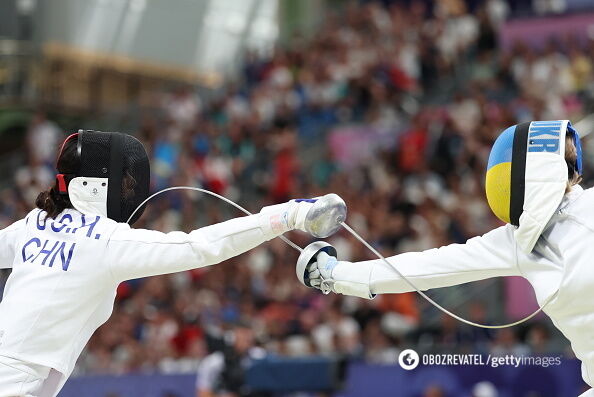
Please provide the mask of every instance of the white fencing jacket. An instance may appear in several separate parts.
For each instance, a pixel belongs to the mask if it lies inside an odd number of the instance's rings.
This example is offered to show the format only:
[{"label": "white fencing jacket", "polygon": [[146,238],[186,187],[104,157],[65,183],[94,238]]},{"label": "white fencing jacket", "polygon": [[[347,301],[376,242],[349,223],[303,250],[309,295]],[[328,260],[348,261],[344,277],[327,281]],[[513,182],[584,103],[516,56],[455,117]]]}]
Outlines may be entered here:
[{"label": "white fencing jacket", "polygon": [[[454,244],[421,252],[406,253],[388,258],[390,263],[422,290],[450,286],[498,276],[524,276],[534,288],[540,306],[550,297],[557,293],[543,310],[552,320],[555,325],[569,340],[576,355],[582,362],[582,375],[585,382],[594,387],[594,301],[594,189],[584,190],[577,185],[565,196],[559,208],[549,222],[532,252],[526,255],[519,249],[513,235],[514,226],[503,226],[481,236],[470,239],[464,244]],[[412,291],[410,286],[382,261],[373,260],[358,263],[338,262],[332,273],[332,278],[336,281],[334,289],[338,292],[354,295],[366,289],[372,293],[399,293]]]},{"label": "white fencing jacket", "polygon": [[12,268],[0,306],[0,357],[7,357],[55,369],[64,375],[63,384],[72,371],[78,357],[94,331],[111,316],[118,283],[126,280],[187,270],[215,264],[237,255],[279,235],[286,230],[272,229],[269,215],[255,215],[237,218],[188,233],[174,232],[166,234],[155,231],[135,229],[107,218],[93,215],[84,215],[75,210],[66,210],[54,220],[45,220],[45,212],[35,209],[27,217],[0,231],[0,268]]}]

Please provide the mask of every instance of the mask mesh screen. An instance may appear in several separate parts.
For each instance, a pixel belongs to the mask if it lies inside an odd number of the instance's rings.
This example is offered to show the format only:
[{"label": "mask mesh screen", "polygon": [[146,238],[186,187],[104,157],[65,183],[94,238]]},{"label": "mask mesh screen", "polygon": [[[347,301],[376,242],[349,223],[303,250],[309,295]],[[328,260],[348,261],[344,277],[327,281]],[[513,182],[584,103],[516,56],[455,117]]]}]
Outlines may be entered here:
[{"label": "mask mesh screen", "polygon": [[[126,222],[132,213],[149,195],[150,183],[150,163],[145,149],[141,142],[129,135],[123,135],[122,156],[122,169],[111,169],[110,161],[112,136],[117,133],[90,131],[85,131],[80,135],[79,142],[81,150],[81,167],[79,175],[87,177],[108,178],[112,177],[118,173],[122,174],[122,184],[121,197],[108,197],[108,201],[116,200],[121,209],[121,219],[113,219],[119,222]],[[130,223],[133,224],[143,213],[144,207],[135,214]]]},{"label": "mask mesh screen", "polygon": [[[123,145],[124,165],[122,184],[122,195],[121,199],[122,213],[127,219],[122,220],[125,222],[132,213],[149,195],[150,181],[150,163],[143,145],[136,139],[127,135]],[[145,205],[143,208],[137,212],[130,223],[135,223],[145,210]]]}]

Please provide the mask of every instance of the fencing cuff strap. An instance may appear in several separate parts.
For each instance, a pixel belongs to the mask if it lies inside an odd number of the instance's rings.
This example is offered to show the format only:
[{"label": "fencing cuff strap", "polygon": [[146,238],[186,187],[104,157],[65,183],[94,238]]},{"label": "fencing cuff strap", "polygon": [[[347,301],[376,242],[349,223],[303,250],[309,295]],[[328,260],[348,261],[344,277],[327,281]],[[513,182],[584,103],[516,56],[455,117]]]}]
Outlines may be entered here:
[{"label": "fencing cuff strap", "polygon": [[308,213],[312,207],[312,202],[306,201],[296,202],[292,203],[292,209],[291,213],[294,214],[294,228],[299,230],[306,231],[306,227],[305,225]]},{"label": "fencing cuff strap", "polygon": [[333,290],[337,293],[359,297],[367,299],[371,299],[376,296],[371,292],[371,288],[369,283],[370,279],[370,275],[374,265],[375,261],[370,261],[354,263],[346,261],[339,261],[332,271],[331,278],[333,282]]},{"label": "fencing cuff strap", "polygon": [[286,232],[293,230],[294,228],[290,219],[290,203],[280,204],[262,208],[259,214],[261,226],[265,234],[274,237],[281,235]]},{"label": "fencing cuff strap", "polygon": [[268,217],[268,222],[272,231],[278,235],[282,234],[289,231],[297,229],[307,232],[305,225],[307,216],[315,201],[316,200],[292,200],[286,203],[279,204],[265,207],[259,213]]},{"label": "fencing cuff strap", "polygon": [[373,299],[376,295],[371,293],[368,283],[360,283],[344,281],[334,281],[333,288],[334,292],[346,295],[358,297],[366,299]]}]

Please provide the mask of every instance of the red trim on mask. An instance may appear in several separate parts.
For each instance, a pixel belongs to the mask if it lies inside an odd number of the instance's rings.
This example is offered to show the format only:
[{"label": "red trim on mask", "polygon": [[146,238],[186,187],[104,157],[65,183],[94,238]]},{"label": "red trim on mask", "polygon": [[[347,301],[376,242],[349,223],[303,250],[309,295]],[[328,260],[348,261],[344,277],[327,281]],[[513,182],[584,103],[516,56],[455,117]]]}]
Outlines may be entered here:
[{"label": "red trim on mask", "polygon": [[57,175],[56,176],[57,184],[59,193],[62,194],[66,194],[68,193],[67,186],[64,174],[59,174]]},{"label": "red trim on mask", "polygon": [[[79,133],[75,133],[68,136],[63,143],[59,152],[57,159],[58,162],[59,160],[62,155],[64,148],[66,144],[70,139],[74,137],[78,137]],[[57,164],[56,165],[57,167]]]}]

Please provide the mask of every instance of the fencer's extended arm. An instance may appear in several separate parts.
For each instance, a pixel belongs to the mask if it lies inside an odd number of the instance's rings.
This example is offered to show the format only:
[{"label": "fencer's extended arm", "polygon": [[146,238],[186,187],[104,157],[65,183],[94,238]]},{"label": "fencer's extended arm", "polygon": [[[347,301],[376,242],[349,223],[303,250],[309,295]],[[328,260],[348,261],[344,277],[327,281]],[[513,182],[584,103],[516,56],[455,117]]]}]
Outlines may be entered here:
[{"label": "fencer's extended arm", "polygon": [[114,232],[109,241],[107,247],[108,262],[111,267],[114,278],[119,281],[188,270],[216,264],[245,252],[281,234],[286,230],[274,228],[269,216],[264,214],[258,214],[249,216],[237,218],[193,231],[189,234],[181,232],[162,233],[157,231],[133,229],[123,226]]},{"label": "fencer's extended arm", "polygon": [[16,253],[16,248],[18,240],[19,231],[23,230],[25,223],[24,219],[16,222],[4,229],[0,230],[0,269],[12,268],[12,267]]},{"label": "fencer's extended arm", "polygon": [[[455,244],[419,252],[406,253],[387,258],[389,262],[418,287],[422,290],[449,286],[499,276],[520,276],[516,247],[511,226],[507,225],[493,230],[482,236],[470,239],[464,244]],[[414,291],[398,274],[381,260],[371,260],[357,263],[339,262],[332,272],[332,278],[338,281],[346,281],[345,287],[350,283],[369,283],[370,292],[374,294],[383,293],[398,293]],[[342,283],[338,282],[334,288],[340,289]]]}]

